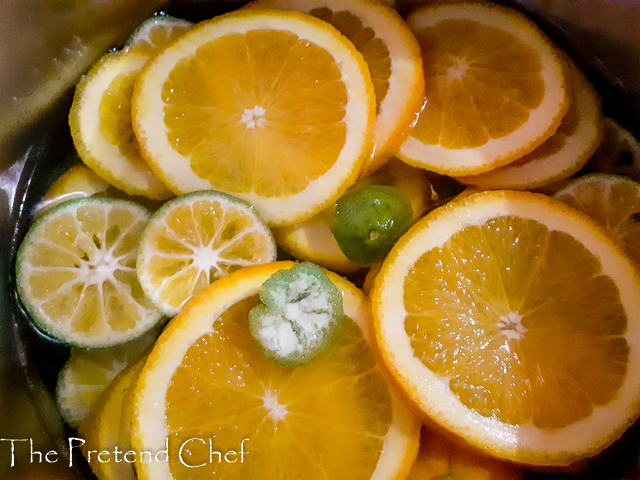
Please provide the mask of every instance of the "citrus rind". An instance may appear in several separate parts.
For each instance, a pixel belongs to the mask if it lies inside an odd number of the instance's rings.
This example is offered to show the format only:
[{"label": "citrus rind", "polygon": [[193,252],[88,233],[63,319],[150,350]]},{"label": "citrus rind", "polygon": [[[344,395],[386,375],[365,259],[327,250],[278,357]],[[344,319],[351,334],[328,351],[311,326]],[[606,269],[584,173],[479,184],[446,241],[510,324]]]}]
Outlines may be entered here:
[{"label": "citrus rind", "polygon": [[[640,387],[640,333],[640,274],[621,246],[609,239],[599,225],[579,211],[545,195],[519,191],[486,191],[470,195],[432,212],[416,224],[393,248],[375,279],[371,297],[376,340],[386,364],[405,392],[426,417],[475,446],[495,456],[524,464],[537,465],[566,465],[597,453],[612,443],[630,426],[640,413],[638,394]],[[602,266],[602,274],[611,278],[617,285],[628,323],[624,337],[629,349],[626,376],[611,403],[595,407],[591,415],[561,428],[553,429],[538,428],[529,423],[520,425],[503,423],[495,417],[482,415],[464,404],[450,389],[448,379],[438,376],[415,356],[404,323],[407,314],[402,300],[406,276],[423,253],[440,246],[456,232],[471,225],[478,225],[498,216],[509,215],[535,220],[551,230],[568,233],[597,256]]]}]

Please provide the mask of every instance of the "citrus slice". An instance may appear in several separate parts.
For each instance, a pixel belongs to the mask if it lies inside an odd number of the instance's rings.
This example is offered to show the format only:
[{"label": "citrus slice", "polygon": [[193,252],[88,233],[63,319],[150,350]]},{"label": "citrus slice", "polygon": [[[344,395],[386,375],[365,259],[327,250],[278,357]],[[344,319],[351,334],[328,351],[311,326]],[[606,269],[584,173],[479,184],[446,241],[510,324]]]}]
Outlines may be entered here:
[{"label": "citrus slice", "polygon": [[16,288],[31,320],[42,330],[63,342],[84,347],[105,347],[127,342],[150,330],[163,316],[145,297],[137,278],[135,264],[140,235],[150,215],[147,209],[133,202],[108,198],[90,197],[65,202],[47,211],[32,225],[19,248],[16,263]]},{"label": "citrus slice", "polygon": [[76,89],[69,117],[72,138],[81,160],[107,182],[131,195],[139,195],[157,199],[169,198],[173,195],[151,170],[141,155],[133,131],[131,116],[131,97],[135,80],[140,70],[149,59],[149,55],[125,52],[113,52],[103,56],[80,81]]},{"label": "citrus slice", "polygon": [[[290,226],[274,228],[273,233],[278,245],[297,259],[304,261],[310,261],[336,272],[343,274],[353,273],[362,270],[361,266],[349,260],[340,249],[330,229],[335,215],[335,204],[307,220]],[[388,185],[396,188],[405,194],[411,203],[414,221],[421,217],[438,197],[432,188],[425,170],[410,166],[394,157],[372,174],[360,178],[352,187],[354,189],[369,185]]]},{"label": "citrus slice", "polygon": [[583,170],[589,173],[601,172],[624,175],[640,182],[640,143],[633,134],[611,118],[605,117],[604,122],[604,133],[602,142]]},{"label": "citrus slice", "polygon": [[48,209],[65,201],[76,199],[85,198],[93,195],[114,198],[121,198],[131,200],[138,203],[152,210],[156,210],[163,202],[139,196],[131,196],[107,183],[92,170],[83,163],[78,163],[70,168],[52,184],[36,207],[35,216],[36,218]]},{"label": "citrus slice", "polygon": [[[99,480],[136,480],[131,455],[126,456],[126,461],[123,455],[131,450],[131,413],[127,407],[127,398],[132,397],[136,381],[146,361],[146,356],[129,365],[120,372],[100,395],[92,407],[89,415],[80,424],[78,431],[78,437],[84,440],[81,449],[93,472]],[[115,454],[116,448],[121,451],[120,459]],[[98,456],[100,452],[108,451],[108,455]]]},{"label": "citrus slice", "polygon": [[534,150],[508,165],[480,175],[458,178],[462,183],[475,185],[483,189],[496,188],[529,189],[538,188],[563,179],[574,174],[584,166],[596,150],[602,139],[603,121],[599,96],[594,88],[585,76],[575,64],[571,63],[570,73],[572,100],[568,111],[555,133]]},{"label": "citrus slice", "polygon": [[626,177],[612,174],[598,173],[579,177],[554,194],[554,197],[584,212],[605,227],[612,238],[625,245],[631,257],[640,263],[640,183]]},{"label": "citrus slice", "polygon": [[154,330],[133,341],[123,345],[104,349],[88,349],[72,348],[70,357],[65,363],[59,373],[56,388],[56,398],[61,415],[66,422],[73,427],[78,427],[80,423],[84,421],[92,410],[94,404],[109,386],[117,375],[130,364],[138,360],[144,351],[155,341],[159,332]]},{"label": "citrus slice", "polygon": [[423,426],[421,433],[420,446],[418,456],[412,466],[411,471],[405,480],[523,480],[523,471],[514,464],[481,454],[466,446],[430,428]]},{"label": "citrus slice", "polygon": [[362,293],[347,281],[328,271],[329,279],[341,290],[346,318],[341,324],[341,332],[323,354],[308,364],[296,367],[282,367],[266,357],[249,332],[248,313],[259,301],[258,294],[263,283],[279,270],[292,268],[292,262],[277,262],[246,268],[220,280],[198,296],[174,319],[156,344],[137,382],[132,434],[135,452],[158,452],[168,447],[168,463],[148,462],[137,464],[137,475],[142,480],[191,479],[210,478],[214,475],[229,479],[331,478],[368,479],[404,478],[416,454],[420,424],[392,392],[367,340],[368,305]]},{"label": "citrus slice", "polygon": [[372,158],[365,163],[364,174],[369,174],[378,168],[397,152],[410,130],[424,104],[424,79],[420,47],[415,37],[402,18],[394,9],[379,2],[367,0],[258,0],[249,5],[302,11],[330,23],[351,41],[363,56],[369,68],[376,98],[376,114],[374,132],[374,152]]},{"label": "citrus slice", "polygon": [[149,18],[136,28],[127,41],[124,48],[126,51],[149,55],[154,55],[185,33],[193,24],[189,21],[164,14],[160,14]]},{"label": "citrus slice", "polygon": [[143,289],[149,299],[168,316],[174,316],[190,298],[220,278],[247,266],[276,261],[277,251],[271,232],[255,209],[245,201],[217,191],[207,190],[183,195],[168,202],[154,214],[145,228],[140,245],[137,263],[138,278]]},{"label": "citrus slice", "polygon": [[599,225],[581,212],[545,195],[518,191],[487,191],[466,196],[430,213],[401,238],[389,254],[375,280],[371,298],[377,342],[387,366],[415,404],[436,423],[495,456],[533,465],[565,465],[596,453],[618,438],[639,415],[640,355],[640,274],[621,246],[609,239]]},{"label": "citrus slice", "polygon": [[216,17],[193,28],[154,58],[138,79],[133,101],[134,128],[144,154],[152,167],[174,192],[181,194],[196,190],[215,189],[243,198],[255,206],[270,225],[290,224],[311,217],[335,201],[359,175],[363,163],[371,153],[371,140],[375,109],[375,98],[369,72],[361,54],[332,26],[311,16],[297,12],[255,9],[246,9]]},{"label": "citrus slice", "polygon": [[410,15],[407,21],[421,45],[425,77],[427,102],[411,134],[402,145],[398,155],[408,163],[440,173],[454,176],[475,175],[509,163],[531,151],[554,133],[568,109],[570,96],[565,59],[548,38],[531,20],[516,10],[489,2],[466,3],[440,2],[419,9]]}]

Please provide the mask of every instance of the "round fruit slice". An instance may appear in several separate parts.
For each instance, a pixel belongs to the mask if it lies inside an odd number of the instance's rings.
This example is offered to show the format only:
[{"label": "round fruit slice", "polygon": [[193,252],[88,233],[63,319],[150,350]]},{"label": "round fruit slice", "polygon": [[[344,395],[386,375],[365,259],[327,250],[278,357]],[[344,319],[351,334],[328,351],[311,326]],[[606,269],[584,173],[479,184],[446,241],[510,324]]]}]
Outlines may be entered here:
[{"label": "round fruit slice", "polygon": [[76,89],[69,117],[72,137],[81,160],[107,182],[131,195],[139,195],[157,199],[171,198],[172,194],[151,170],[141,155],[133,131],[131,116],[131,97],[135,80],[140,70],[149,59],[150,55],[124,52],[113,52],[102,57],[80,81]]},{"label": "round fruit slice", "polygon": [[640,182],[640,144],[633,134],[627,130],[614,120],[607,117],[604,120],[604,137],[602,142],[583,170],[590,173],[601,172],[624,175]]},{"label": "round fruit slice", "polygon": [[612,238],[625,245],[631,257],[640,263],[640,183],[623,176],[602,173],[585,175],[574,180],[553,195],[554,197],[584,212],[605,227]]},{"label": "round fruit slice", "polygon": [[[80,425],[78,432],[79,437],[86,441],[81,447],[83,453],[98,480],[136,480],[130,454],[126,457],[128,461],[124,460],[122,456],[118,460],[114,453],[117,447],[123,454],[131,450],[131,417],[127,407],[127,398],[132,396],[136,381],[146,361],[146,354],[143,358],[128,366],[117,375],[97,400],[91,410],[90,414]],[[104,451],[109,452],[109,457],[96,455]]]},{"label": "round fruit slice", "polygon": [[508,188],[513,189],[534,189],[561,180],[574,174],[584,166],[596,150],[602,139],[603,121],[599,97],[594,88],[577,66],[572,63],[570,70],[572,100],[568,111],[555,133],[533,151],[508,165],[480,175],[458,178],[462,183],[474,185],[486,189]]},{"label": "round fruit slice", "polygon": [[91,169],[82,163],[78,163],[70,168],[50,186],[45,195],[37,205],[35,214],[36,218],[44,212],[54,206],[69,200],[84,198],[96,195],[106,197],[127,199],[140,204],[152,210],[156,210],[164,202],[139,196],[131,196],[109,184],[100,177]]},{"label": "round fruit slice", "polygon": [[402,18],[393,8],[371,0],[258,0],[248,5],[297,10],[310,14],[333,25],[352,42],[367,62],[373,83],[376,97],[376,115],[374,131],[374,155],[365,165],[364,175],[370,173],[378,168],[397,152],[410,130],[424,104],[424,79],[420,47],[415,37]]},{"label": "round fruit slice", "polygon": [[368,67],[353,45],[332,26],[311,16],[296,12],[255,9],[247,9],[216,17],[195,27],[153,59],[138,80],[133,101],[134,128],[146,159],[171,189],[180,194],[196,190],[215,189],[243,198],[255,206],[270,225],[290,224],[311,217],[335,201],[357,177],[364,161],[371,154],[375,99]]},{"label": "round fruit slice", "polygon": [[405,480],[523,480],[522,470],[514,464],[487,456],[479,453],[465,445],[429,428],[423,426],[421,433],[420,447],[417,459],[412,466],[411,471]]},{"label": "round fruit slice", "polygon": [[91,412],[95,403],[117,375],[130,364],[138,360],[144,351],[154,342],[158,335],[158,331],[154,330],[137,339],[119,346],[103,349],[86,349],[72,348],[70,356],[60,371],[56,388],[56,398],[60,412],[65,421],[73,427],[77,427]]},{"label": "round fruit slice", "polygon": [[563,55],[534,23],[518,11],[489,2],[466,3],[439,2],[420,9],[409,16],[408,21],[422,48],[427,102],[411,134],[401,147],[399,156],[408,163],[451,176],[475,175],[509,163],[530,152],[555,132],[568,109],[570,99],[566,64]]},{"label": "round fruit slice", "polygon": [[[340,249],[330,229],[335,215],[335,204],[307,220],[290,226],[274,228],[273,233],[278,245],[299,260],[312,262],[336,272],[344,274],[351,273],[361,270],[361,266],[348,259]],[[393,157],[387,163],[370,175],[361,178],[353,185],[353,189],[368,185],[388,185],[396,188],[405,194],[411,203],[414,221],[421,217],[430,206],[438,197],[431,186],[426,171],[408,165]]]},{"label": "round fruit slice", "polygon": [[150,18],[144,22],[132,33],[125,45],[126,51],[149,55],[155,55],[162,49],[181,36],[194,25],[191,22],[168,15],[161,14]]},{"label": "round fruit slice", "polygon": [[[292,268],[292,262],[277,262],[246,268],[220,280],[193,300],[172,322],[156,344],[137,382],[132,433],[134,451],[158,452],[168,447],[168,463],[153,462],[137,464],[138,479],[175,480],[219,477],[229,479],[371,479],[404,478],[416,454],[420,423],[393,394],[367,338],[368,305],[363,294],[349,282],[329,272],[329,278],[342,292],[345,317],[341,323],[341,332],[323,354],[304,366],[282,367],[268,359],[249,332],[248,312],[258,304],[261,285],[277,271]],[[225,454],[229,460],[237,459],[235,463],[224,462]]]},{"label": "round fruit slice", "polygon": [[137,278],[135,264],[139,240],[150,214],[148,210],[134,202],[106,198],[91,197],[65,202],[46,212],[29,230],[18,251],[16,263],[16,280],[18,293],[33,322],[41,329],[61,341],[83,347],[106,347],[126,342],[150,330],[163,316],[145,297]]},{"label": "round fruit slice", "polygon": [[573,208],[544,195],[517,191],[487,191],[466,196],[430,213],[403,236],[389,254],[375,280],[371,297],[377,343],[394,377],[423,412],[441,426],[494,455],[519,462],[538,465],[566,465],[602,450],[621,435],[640,414],[640,343],[640,273],[618,243],[612,241],[595,221]]},{"label": "round fruit slice", "polygon": [[215,281],[241,268],[257,264],[273,262],[277,256],[277,250],[271,232],[255,209],[245,201],[217,191],[207,190],[183,195],[168,202],[154,214],[145,228],[139,250],[137,264],[138,277],[143,290],[151,301],[168,316],[175,316],[187,301]]}]

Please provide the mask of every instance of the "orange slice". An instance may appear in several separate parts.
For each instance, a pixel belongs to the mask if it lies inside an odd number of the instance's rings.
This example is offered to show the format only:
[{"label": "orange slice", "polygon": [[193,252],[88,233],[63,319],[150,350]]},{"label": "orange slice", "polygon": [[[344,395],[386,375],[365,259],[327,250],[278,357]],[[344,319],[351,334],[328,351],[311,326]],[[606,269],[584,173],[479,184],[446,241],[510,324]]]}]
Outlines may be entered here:
[{"label": "orange slice", "polygon": [[125,46],[125,50],[148,55],[154,55],[167,46],[173,41],[183,35],[186,31],[192,27],[192,23],[188,21],[167,15],[162,14],[151,17],[141,24],[131,35]]},{"label": "orange slice", "polygon": [[555,193],[554,197],[584,212],[605,227],[612,238],[625,245],[631,257],[640,264],[640,183],[624,176],[603,173],[585,175],[574,180]]},{"label": "orange slice", "polygon": [[420,447],[417,459],[412,466],[411,471],[406,480],[442,480],[446,479],[459,480],[523,480],[522,470],[512,463],[499,460],[479,453],[470,448],[443,435],[433,429],[423,426],[421,433]]},{"label": "orange slice", "polygon": [[411,14],[407,20],[422,48],[427,102],[412,133],[400,149],[399,156],[408,163],[451,176],[475,175],[509,163],[531,151],[554,133],[567,111],[570,98],[566,63],[562,55],[540,29],[524,15],[513,9],[489,2],[466,3],[440,2],[422,8]]},{"label": "orange slice", "polygon": [[493,455],[522,463],[540,465],[565,465],[597,453],[618,438],[640,413],[640,342],[640,273],[618,243],[612,241],[595,221],[573,208],[545,195],[514,191],[487,191],[468,195],[428,214],[401,238],[389,254],[375,280],[371,298],[377,344],[390,371],[422,412],[444,428]]},{"label": "orange slice", "polygon": [[572,175],[583,167],[596,150],[602,139],[603,121],[599,96],[588,80],[575,64],[571,64],[570,72],[572,99],[569,110],[554,134],[532,152],[504,167],[497,168],[487,173],[466,177],[458,177],[459,181],[486,189],[495,188],[530,189],[537,188],[559,181]]},{"label": "orange slice", "polygon": [[309,218],[335,201],[357,177],[372,148],[371,139],[375,109],[375,98],[369,72],[361,54],[334,27],[313,17],[297,12],[255,9],[246,9],[216,17],[195,27],[153,59],[139,78],[133,100],[134,127],[144,155],[156,173],[177,193],[209,189],[222,191],[248,200],[271,225],[291,224]]},{"label": "orange slice", "polygon": [[382,165],[397,152],[410,130],[424,104],[424,79],[420,47],[415,37],[402,18],[394,9],[380,2],[369,0],[258,0],[248,5],[303,11],[333,25],[352,42],[367,62],[373,83],[376,97],[376,115],[374,131],[374,152],[372,158],[367,161],[364,168],[364,175],[371,173]]},{"label": "orange slice", "polygon": [[600,172],[624,175],[637,181],[640,181],[640,143],[634,135],[613,119],[606,117],[604,120],[604,134],[602,142],[594,154],[589,160],[584,169],[585,172],[592,173]]},{"label": "orange slice", "polygon": [[[243,269],[218,281],[190,302],[166,329],[153,350],[137,382],[132,433],[134,451],[159,452],[168,444],[169,463],[149,462],[137,464],[139,480],[175,480],[219,477],[230,479],[257,479],[304,478],[308,480],[329,478],[378,479],[404,478],[416,454],[420,424],[392,392],[367,340],[368,303],[362,293],[347,281],[329,272],[329,277],[342,293],[345,316],[344,328],[336,343],[309,364],[296,367],[284,367],[268,360],[249,331],[248,313],[259,301],[260,286],[278,270],[291,268],[292,262],[277,262]],[[209,451],[221,451],[222,461]],[[188,469],[183,463],[201,466]]]},{"label": "orange slice", "polygon": [[141,155],[133,131],[131,119],[131,97],[135,80],[140,70],[149,59],[149,55],[123,52],[114,52],[103,56],[80,81],[76,89],[69,117],[72,137],[77,151],[82,161],[108,183],[131,195],[138,195],[156,199],[168,199],[173,195],[151,170]]}]

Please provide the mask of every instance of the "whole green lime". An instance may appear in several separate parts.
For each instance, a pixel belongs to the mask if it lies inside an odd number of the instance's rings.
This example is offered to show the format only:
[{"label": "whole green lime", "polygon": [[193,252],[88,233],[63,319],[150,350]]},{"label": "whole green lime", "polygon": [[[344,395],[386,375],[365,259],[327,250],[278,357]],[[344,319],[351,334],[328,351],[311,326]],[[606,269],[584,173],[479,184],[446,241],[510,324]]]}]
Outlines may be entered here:
[{"label": "whole green lime", "polygon": [[405,194],[393,187],[382,185],[369,185],[351,191],[342,196],[336,203],[335,215],[331,230],[340,248],[348,259],[360,265],[369,266],[382,261],[396,241],[404,234],[411,225],[413,217],[412,206]]}]

